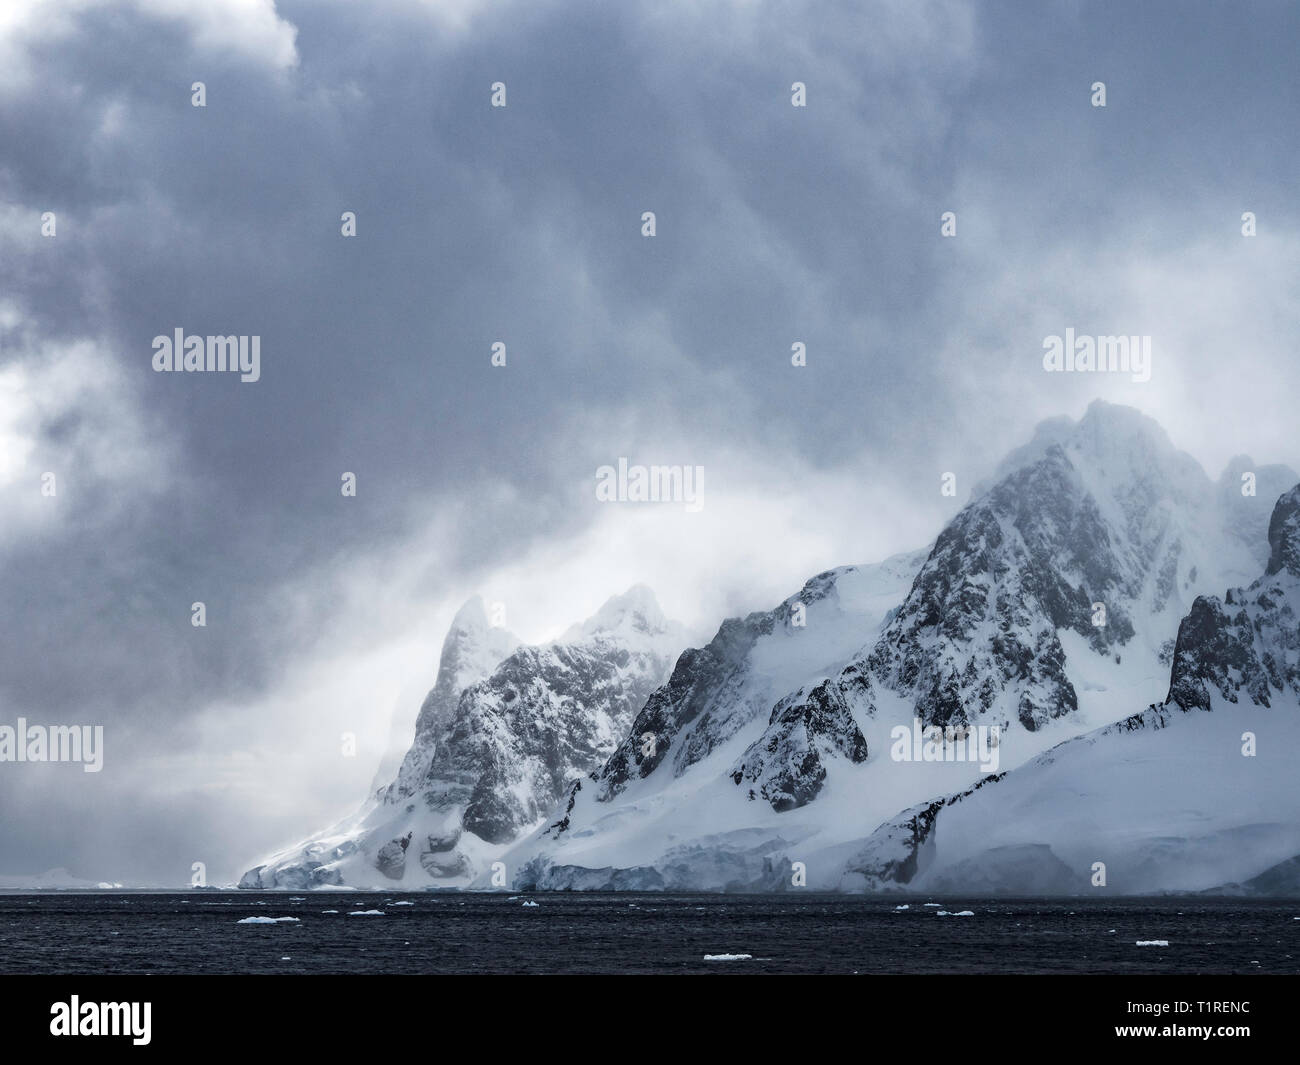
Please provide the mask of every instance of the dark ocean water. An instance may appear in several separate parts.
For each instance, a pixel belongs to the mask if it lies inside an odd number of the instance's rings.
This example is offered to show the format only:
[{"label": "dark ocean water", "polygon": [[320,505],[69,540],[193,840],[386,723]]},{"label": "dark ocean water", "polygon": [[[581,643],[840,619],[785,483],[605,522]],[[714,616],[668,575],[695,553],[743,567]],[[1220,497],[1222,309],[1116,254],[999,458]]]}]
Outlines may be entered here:
[{"label": "dark ocean water", "polygon": [[[761,895],[565,894],[509,897],[503,894],[431,894],[193,892],[165,894],[0,894],[0,973],[635,973],[1300,973],[1300,902],[1174,898],[1118,900],[986,900],[957,897],[883,899],[798,893]],[[248,916],[299,917],[298,923],[238,924]],[[716,954],[750,954],[750,960],[704,961]],[[972,917],[938,916],[939,909],[975,911]],[[1168,940],[1168,947],[1136,947],[1136,940]],[[349,911],[379,909],[384,916],[348,916]]]}]

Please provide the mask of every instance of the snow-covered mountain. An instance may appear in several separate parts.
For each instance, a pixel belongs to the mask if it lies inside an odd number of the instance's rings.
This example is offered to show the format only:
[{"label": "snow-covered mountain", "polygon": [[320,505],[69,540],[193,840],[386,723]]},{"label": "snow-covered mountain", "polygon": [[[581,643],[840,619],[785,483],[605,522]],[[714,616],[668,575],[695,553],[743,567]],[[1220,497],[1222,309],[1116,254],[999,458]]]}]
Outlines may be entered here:
[{"label": "snow-covered mountain", "polygon": [[841,888],[890,887],[922,891],[1045,893],[1216,891],[1300,895],[1300,797],[1294,761],[1300,742],[1300,485],[1279,498],[1268,529],[1266,572],[1248,587],[1231,590],[1223,597],[1199,597],[1180,625],[1167,696],[1162,703],[1052,749],[1019,768],[960,793],[915,806],[882,825],[846,863]]},{"label": "snow-covered mountain", "polygon": [[[1079,422],[1054,418],[1007,458],[925,553],[820,575],[772,612],[726,621],[708,647],[683,653],[668,683],[652,695],[618,748],[598,772],[574,785],[554,821],[511,849],[505,859],[515,887],[665,887],[710,889],[781,887],[791,882],[791,863],[800,862],[809,886],[839,887],[845,861],[874,827],[916,804],[990,779],[969,760],[903,761],[890,758],[895,726],[998,727],[996,755],[1002,771],[1031,759],[1057,743],[1124,718],[1165,687],[1179,623],[1198,597],[1257,575],[1273,502],[1258,493],[1296,474],[1282,467],[1253,468],[1247,459],[1236,459],[1217,484],[1152,421],[1135,410],[1096,402]],[[1241,473],[1255,473],[1255,496],[1239,485]]]},{"label": "snow-covered mountain", "polygon": [[458,885],[486,869],[506,845],[539,821],[561,796],[568,781],[601,765],[624,734],[633,716],[668,675],[673,659],[689,638],[680,624],[666,620],[649,588],[637,586],[607,602],[596,615],[551,644],[521,647],[512,634],[490,626],[481,600],[473,599],[459,611],[443,645],[437,680],[421,708],[412,745],[392,783],[372,796],[353,817],[260,863],[243,876],[242,888]]},{"label": "snow-covered mountain", "polygon": [[490,625],[482,597],[473,596],[458,611],[444,640],[435,684],[422,703],[416,722],[414,739],[393,777],[382,788],[384,801],[394,803],[414,794],[428,774],[436,751],[437,743],[455,717],[460,696],[465,689],[491,675],[494,669],[520,645],[520,641],[503,627]]}]

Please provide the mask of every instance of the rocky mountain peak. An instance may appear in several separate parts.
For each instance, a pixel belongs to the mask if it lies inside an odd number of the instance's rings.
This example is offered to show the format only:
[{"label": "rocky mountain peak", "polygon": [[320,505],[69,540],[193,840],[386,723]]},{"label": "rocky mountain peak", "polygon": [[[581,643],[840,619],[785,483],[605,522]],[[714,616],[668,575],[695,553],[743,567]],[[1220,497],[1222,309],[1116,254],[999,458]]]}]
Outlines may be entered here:
[{"label": "rocky mountain peak", "polygon": [[1268,534],[1270,553],[1266,574],[1270,576],[1285,571],[1300,579],[1300,485],[1297,485],[1279,499],[1274,509],[1270,522]]}]

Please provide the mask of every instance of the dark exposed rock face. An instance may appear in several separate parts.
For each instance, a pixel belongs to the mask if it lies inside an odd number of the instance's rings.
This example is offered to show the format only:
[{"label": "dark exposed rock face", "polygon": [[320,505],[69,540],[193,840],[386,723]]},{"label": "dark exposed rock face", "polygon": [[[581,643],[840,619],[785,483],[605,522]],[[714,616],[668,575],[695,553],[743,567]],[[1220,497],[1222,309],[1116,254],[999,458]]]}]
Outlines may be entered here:
[{"label": "dark exposed rock face", "polygon": [[430,767],[424,798],[433,807],[463,803],[462,827],[490,843],[509,843],[523,826],[534,822],[563,796],[571,779],[598,766],[608,754],[615,738],[626,734],[630,721],[661,682],[670,662],[664,654],[631,649],[615,640],[598,637],[584,643],[522,649],[503,662],[493,676],[463,692],[454,726],[446,735]]},{"label": "dark exposed rock face", "polygon": [[[1012,474],[956,517],[940,536],[898,615],[865,659],[847,667],[841,682],[866,691],[872,682],[910,697],[923,724],[963,725],[995,711],[1034,731],[1048,720],[1077,710],[1077,696],[1065,670],[1065,653],[1057,633],[1061,628],[1076,632],[1103,654],[1123,645],[1134,633],[1126,608],[1140,593],[1144,569],[1126,564],[1105,521],[1064,451],[1054,444],[1037,464]],[[1094,604],[1105,606],[1104,624],[1097,625]]]},{"label": "dark exposed rock face", "polygon": [[818,685],[806,695],[797,693],[779,702],[772,712],[768,727],[761,738],[749,747],[732,771],[732,778],[737,785],[748,784],[750,799],[760,796],[778,812],[806,805],[820,793],[826,778],[824,755],[838,754],[855,764],[865,761],[868,754],[867,744],[838,687],[829,681]]},{"label": "dark exposed rock face", "polygon": [[[1300,484],[1278,499],[1269,526],[1270,557],[1265,574],[1248,588],[1231,590],[1222,602],[1216,597],[1199,596],[1181,623],[1173,655],[1169,693],[1166,701],[1048,751],[1030,763],[1040,768],[1051,765],[1060,752],[1077,745],[1110,742],[1129,734],[1163,730],[1190,710],[1213,711],[1217,699],[1233,704],[1244,700],[1268,709],[1281,692],[1300,697]],[[987,778],[968,791],[912,808],[877,828],[845,868],[845,873],[859,878],[870,888],[907,885],[934,860],[934,832],[945,811],[982,788],[1027,770],[1023,768]],[[1037,890],[1052,891],[1056,880],[1068,885],[1063,866],[1046,848],[1039,845],[987,852],[967,868],[959,864],[944,871],[949,880],[975,890],[989,863],[1001,864],[1019,885],[1037,885]],[[1294,859],[1270,870],[1263,882],[1278,894],[1294,884]],[[1257,886],[1227,885],[1240,893],[1250,894]]]},{"label": "dark exposed rock face", "polygon": [[1268,708],[1272,691],[1300,691],[1300,620],[1296,615],[1300,597],[1300,485],[1278,499],[1269,527],[1270,558],[1264,575],[1248,588],[1230,591],[1222,601],[1217,597],[1199,597],[1179,628],[1167,701],[1185,709],[1210,710],[1214,694],[1233,704],[1243,697]]},{"label": "dark exposed rock face", "polygon": [[438,679],[421,708],[414,742],[392,784],[378,793],[342,834],[348,853],[330,852],[314,841],[246,874],[246,885],[297,886],[343,882],[337,867],[315,871],[351,854],[365,855],[365,866],[392,881],[410,881],[412,869],[436,879],[468,878],[476,873],[463,832],[495,846],[509,843],[565,796],[573,780],[598,769],[627,731],[630,720],[665,679],[687,636],[683,627],[664,618],[649,588],[638,586],[609,600],[595,616],[548,645],[519,647],[516,638],[489,625],[481,600],[472,600],[459,612],[444,643]]},{"label": "dark exposed rock face", "polygon": [[417,720],[414,741],[405,756],[396,777],[384,790],[384,801],[391,805],[399,805],[418,795],[428,776],[440,741],[454,722],[460,697],[465,688],[488,677],[498,665],[518,647],[520,641],[505,629],[490,625],[482,599],[476,597],[469,600],[458,612],[443,642],[436,681],[421,706]]},{"label": "dark exposed rock face", "polygon": [[[906,586],[922,560],[922,552],[887,560],[878,567],[844,567],[816,575],[796,594],[773,610],[724,621],[712,641],[703,648],[686,650],[679,658],[668,683],[654,692],[633,722],[629,733],[597,776],[597,798],[607,802],[622,792],[631,781],[647,777],[662,765],[678,777],[756,720],[768,719],[773,741],[779,723],[772,719],[773,707],[789,690],[770,691],[757,677],[752,656],[760,639],[798,631],[798,613],[824,601],[830,605],[838,599],[840,583],[872,569]],[[844,726],[820,720],[813,722],[813,733],[825,725],[833,730]],[[832,745],[847,751],[854,749],[851,741],[835,741]],[[802,728],[793,715],[784,721],[789,727]],[[874,632],[865,629],[859,639],[870,639]],[[791,738],[789,750],[797,748],[802,741]],[[814,763],[831,748],[824,747]]]},{"label": "dark exposed rock face", "polygon": [[[1135,635],[1134,618],[1167,614],[1164,631],[1171,629],[1228,523],[1253,527],[1264,517],[1255,500],[1230,497],[1231,480],[1214,485],[1190,456],[1176,450],[1156,424],[1134,410],[1096,403],[1080,423],[1052,423],[947,525],[917,571],[908,592],[879,634],[865,634],[858,651],[819,681],[788,695],[753,685],[755,646],[791,622],[792,605],[834,596],[844,571],[822,573],[776,610],[726,621],[708,646],[683,653],[668,684],[654,693],[597,779],[597,798],[609,802],[632,782],[666,767],[678,777],[759,717],[768,725],[729,770],[734,783],[781,811],[814,801],[826,785],[829,756],[856,762],[865,758],[865,746],[856,722],[872,716],[885,693],[903,696],[923,725],[965,726],[988,722],[1034,731],[1079,709],[1062,634],[1074,633],[1096,653],[1118,661]],[[1238,537],[1233,558],[1253,565]],[[1268,468],[1269,484],[1283,468]]]},{"label": "dark exposed rock face", "polygon": [[1280,497],[1271,518],[1268,535],[1270,554],[1265,576],[1272,576],[1285,572],[1300,579],[1300,485]]},{"label": "dark exposed rock face", "polygon": [[[563,797],[573,778],[595,770],[627,732],[630,721],[664,679],[684,637],[681,627],[665,619],[648,588],[638,587],[607,602],[598,615],[554,644],[516,648],[482,679],[461,690],[451,710],[432,698],[421,718],[424,727],[390,796],[413,796],[430,811],[459,812],[460,828],[492,844],[507,844]],[[425,867],[455,865],[451,858],[421,860]]]},{"label": "dark exposed rock face", "polygon": [[[713,708],[725,704],[741,683],[751,649],[759,636],[771,632],[776,622],[776,612],[769,614],[751,614],[745,619],[727,619],[714,638],[704,649],[687,649],[679,658],[668,683],[654,692],[634,720],[628,737],[619,745],[600,774],[600,796],[605,799],[621,791],[631,779],[648,776],[674,749],[675,738],[698,717],[707,717]],[[715,731],[705,728],[706,738],[693,744],[695,754],[703,753],[733,733],[724,729]],[[641,738],[647,734],[655,738],[648,753]]]}]

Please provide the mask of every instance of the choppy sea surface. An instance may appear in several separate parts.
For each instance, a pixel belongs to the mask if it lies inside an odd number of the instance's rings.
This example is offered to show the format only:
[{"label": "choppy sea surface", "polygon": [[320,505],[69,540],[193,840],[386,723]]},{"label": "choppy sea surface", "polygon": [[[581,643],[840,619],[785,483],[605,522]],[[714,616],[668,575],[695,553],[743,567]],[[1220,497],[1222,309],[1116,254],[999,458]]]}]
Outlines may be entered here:
[{"label": "choppy sea surface", "polygon": [[[1300,901],[1189,898],[1083,899],[881,898],[792,892],[776,895],[409,893],[264,893],[196,891],[185,893],[86,893],[0,894],[0,973],[725,973],[915,974],[948,973],[1300,973]],[[249,917],[298,920],[240,923]]]}]

